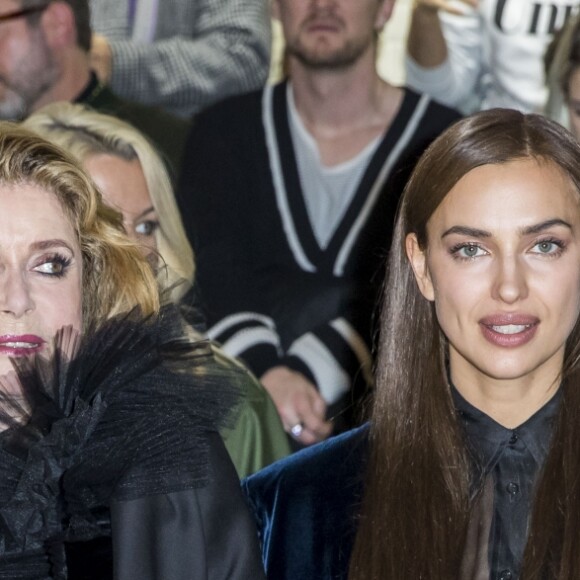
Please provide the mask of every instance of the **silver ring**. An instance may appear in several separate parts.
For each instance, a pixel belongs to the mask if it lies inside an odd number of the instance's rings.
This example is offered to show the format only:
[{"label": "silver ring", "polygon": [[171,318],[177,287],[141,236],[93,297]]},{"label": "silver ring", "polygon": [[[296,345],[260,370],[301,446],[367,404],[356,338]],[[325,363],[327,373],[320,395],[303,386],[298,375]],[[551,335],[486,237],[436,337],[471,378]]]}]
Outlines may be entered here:
[{"label": "silver ring", "polygon": [[290,432],[293,437],[297,438],[302,434],[304,427],[303,423],[299,422],[294,425],[290,428]]}]

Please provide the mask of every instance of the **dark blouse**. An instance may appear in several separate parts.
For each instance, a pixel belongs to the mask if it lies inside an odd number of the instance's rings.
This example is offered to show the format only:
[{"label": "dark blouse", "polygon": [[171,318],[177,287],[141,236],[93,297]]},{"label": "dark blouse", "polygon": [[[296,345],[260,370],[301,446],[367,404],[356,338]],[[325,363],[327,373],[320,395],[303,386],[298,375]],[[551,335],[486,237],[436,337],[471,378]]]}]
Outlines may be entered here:
[{"label": "dark blouse", "polygon": [[[363,493],[363,481],[368,452],[369,424],[297,453],[272,465],[243,481],[242,485],[257,521],[262,547],[262,558],[269,580],[346,580],[351,552],[356,532],[357,517]],[[474,493],[481,491],[478,497],[488,501],[478,501],[472,517],[473,528],[487,527],[489,533],[476,533],[468,537],[466,554],[460,576],[461,580],[517,580],[526,539],[528,520],[536,479],[547,456],[552,428],[561,397],[559,392],[540,410],[516,429],[506,429],[467,402],[455,391],[453,397],[474,461]]]},{"label": "dark blouse", "polygon": [[489,570],[485,577],[495,580],[515,580],[518,576],[527,537],[528,522],[537,478],[548,454],[554,420],[558,411],[561,396],[560,391],[546,404],[523,424],[514,429],[505,428],[466,401],[456,389],[452,389],[455,404],[467,438],[467,443],[474,459],[474,492],[487,487],[492,492],[493,506],[491,518],[481,517],[481,512],[474,512],[480,523],[486,520],[489,524],[489,534],[483,534],[487,541],[487,545],[481,545],[478,549],[487,549]]}]

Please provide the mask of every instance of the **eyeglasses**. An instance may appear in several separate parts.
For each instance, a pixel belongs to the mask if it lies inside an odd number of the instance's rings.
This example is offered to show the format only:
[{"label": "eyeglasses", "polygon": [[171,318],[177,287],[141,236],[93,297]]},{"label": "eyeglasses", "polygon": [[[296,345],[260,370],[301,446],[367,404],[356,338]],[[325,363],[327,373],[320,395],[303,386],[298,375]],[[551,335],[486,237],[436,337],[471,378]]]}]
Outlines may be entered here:
[{"label": "eyeglasses", "polygon": [[49,3],[30,7],[15,11],[0,15],[0,22],[3,22],[23,17],[42,12],[48,7]]}]

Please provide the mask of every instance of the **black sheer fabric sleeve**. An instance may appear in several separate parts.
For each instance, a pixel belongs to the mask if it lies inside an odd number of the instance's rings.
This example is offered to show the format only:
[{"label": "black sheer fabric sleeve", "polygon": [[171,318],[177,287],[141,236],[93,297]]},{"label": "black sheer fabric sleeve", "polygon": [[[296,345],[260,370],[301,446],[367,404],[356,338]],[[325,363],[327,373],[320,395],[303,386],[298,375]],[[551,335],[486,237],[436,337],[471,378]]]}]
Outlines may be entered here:
[{"label": "black sheer fabric sleeve", "polygon": [[211,436],[209,455],[210,477],[207,486],[111,503],[114,574],[115,580],[226,580],[260,580],[264,578],[257,540],[257,533],[242,496],[235,470],[218,434]]}]

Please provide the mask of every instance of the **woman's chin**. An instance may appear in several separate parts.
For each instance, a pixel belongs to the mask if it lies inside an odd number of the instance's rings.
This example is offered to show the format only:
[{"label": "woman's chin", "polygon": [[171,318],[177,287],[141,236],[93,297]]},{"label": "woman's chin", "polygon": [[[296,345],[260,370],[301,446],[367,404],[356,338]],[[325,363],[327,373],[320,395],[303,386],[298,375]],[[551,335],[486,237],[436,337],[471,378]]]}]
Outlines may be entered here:
[{"label": "woman's chin", "polygon": [[16,360],[39,353],[45,353],[47,349],[43,348],[44,349],[37,349],[34,353],[18,354],[13,353],[9,354],[5,354],[0,352],[0,377],[14,372],[14,366],[12,360]]},{"label": "woman's chin", "polygon": [[3,376],[14,370],[14,368],[12,364],[7,356],[0,355],[0,376]]}]

